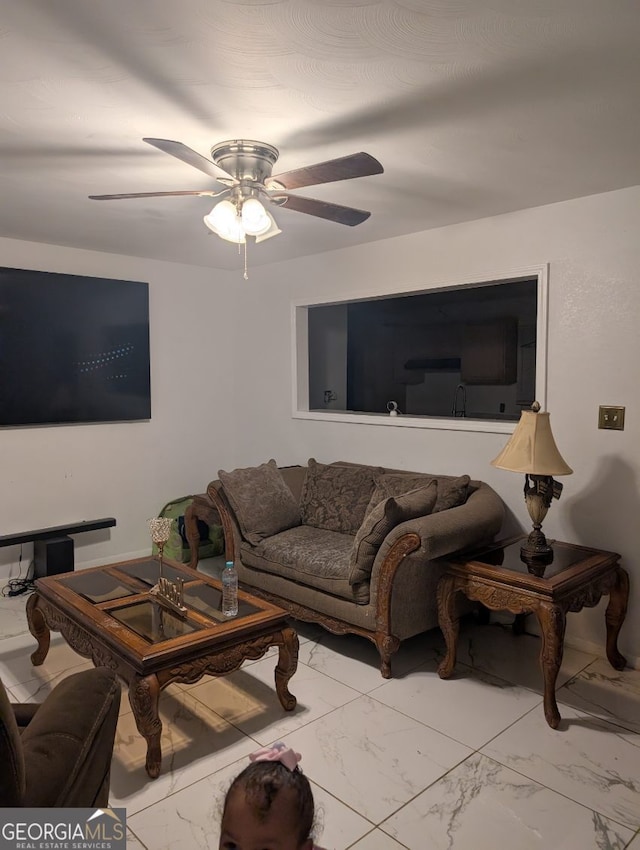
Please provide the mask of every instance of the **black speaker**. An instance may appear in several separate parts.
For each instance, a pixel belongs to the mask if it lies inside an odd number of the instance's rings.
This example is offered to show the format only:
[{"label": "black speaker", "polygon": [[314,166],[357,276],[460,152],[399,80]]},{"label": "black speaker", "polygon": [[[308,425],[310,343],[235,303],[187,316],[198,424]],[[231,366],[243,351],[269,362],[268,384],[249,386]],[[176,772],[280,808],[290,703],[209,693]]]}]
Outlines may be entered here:
[{"label": "black speaker", "polygon": [[41,578],[74,570],[74,543],[71,537],[64,536],[34,541],[34,566],[36,578]]}]

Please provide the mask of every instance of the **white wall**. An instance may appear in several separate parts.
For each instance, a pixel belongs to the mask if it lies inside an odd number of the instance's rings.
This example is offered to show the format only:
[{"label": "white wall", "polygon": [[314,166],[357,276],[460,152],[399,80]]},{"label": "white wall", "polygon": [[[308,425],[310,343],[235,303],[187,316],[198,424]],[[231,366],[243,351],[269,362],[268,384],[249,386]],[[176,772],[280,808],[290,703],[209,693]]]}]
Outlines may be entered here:
[{"label": "white wall", "polygon": [[[78,535],[75,539],[76,566],[147,554],[150,549],[146,521],[174,497],[203,491],[219,469],[233,462],[235,436],[230,408],[233,391],[234,297],[237,282],[229,273],[0,238],[0,265],[149,282],[152,416],[149,422],[0,429],[0,535],[109,516],[115,517],[118,525],[111,529]],[[0,576],[15,575],[21,547],[0,548]],[[24,549],[23,574],[32,548],[29,543]]]},{"label": "white wall", "polygon": [[[631,578],[630,612],[620,638],[621,651],[638,660],[640,653],[640,588],[640,498],[638,488],[640,467],[639,342],[640,296],[640,187],[637,187],[361,246],[330,254],[254,269],[248,286],[238,290],[238,305],[242,313],[242,341],[238,353],[238,379],[243,391],[235,395],[238,459],[243,466],[273,457],[281,464],[305,462],[310,455],[325,463],[339,458],[422,471],[471,475],[487,481],[502,495],[511,512],[507,527],[528,526],[520,476],[495,469],[488,464],[505,443],[505,435],[417,429],[293,419],[291,415],[291,367],[290,304],[292,299],[398,292],[485,275],[489,278],[515,269],[549,263],[548,405],[558,446],[575,473],[563,480],[565,490],[560,502],[554,502],[544,526],[548,536],[619,552]],[[596,609],[569,615],[568,641],[602,650],[605,632],[603,603]],[[626,405],[626,427],[623,433],[597,430],[598,404]]]}]

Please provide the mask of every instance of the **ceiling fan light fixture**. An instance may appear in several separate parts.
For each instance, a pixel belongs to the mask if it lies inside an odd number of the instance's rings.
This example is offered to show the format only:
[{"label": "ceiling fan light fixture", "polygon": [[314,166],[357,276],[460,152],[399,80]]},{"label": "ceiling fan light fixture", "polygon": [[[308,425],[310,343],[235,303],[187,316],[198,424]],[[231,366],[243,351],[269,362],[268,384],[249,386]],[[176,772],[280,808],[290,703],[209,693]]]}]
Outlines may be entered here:
[{"label": "ceiling fan light fixture", "polygon": [[230,224],[229,228],[225,230],[221,230],[218,234],[224,240],[237,244],[245,244],[246,240],[240,217],[237,217],[235,221]]},{"label": "ceiling fan light fixture", "polygon": [[237,244],[241,244],[245,242],[245,232],[240,218],[237,213],[235,205],[229,201],[221,201],[212,209],[210,213],[204,216],[203,220],[205,224],[210,230],[223,239]]},{"label": "ceiling fan light fixture", "polygon": [[276,236],[282,233],[281,229],[280,229],[272,216],[269,212],[265,210],[265,213],[269,220],[270,224],[268,229],[261,234],[255,236],[255,242],[259,243],[274,236]]},{"label": "ceiling fan light fixture", "polygon": [[215,223],[215,217],[211,214],[213,210],[209,214],[204,216],[203,220],[211,232],[228,242],[233,242],[238,245],[242,245],[245,240],[245,233],[239,216],[235,215],[231,218],[225,218],[218,224]]},{"label": "ceiling fan light fixture", "polygon": [[262,203],[256,198],[248,198],[242,205],[241,216],[243,228],[248,235],[258,236],[264,234],[270,229],[273,220],[268,215]]},{"label": "ceiling fan light fixture", "polygon": [[236,206],[227,199],[216,204],[205,218],[205,223],[212,229],[228,229],[237,216]]}]

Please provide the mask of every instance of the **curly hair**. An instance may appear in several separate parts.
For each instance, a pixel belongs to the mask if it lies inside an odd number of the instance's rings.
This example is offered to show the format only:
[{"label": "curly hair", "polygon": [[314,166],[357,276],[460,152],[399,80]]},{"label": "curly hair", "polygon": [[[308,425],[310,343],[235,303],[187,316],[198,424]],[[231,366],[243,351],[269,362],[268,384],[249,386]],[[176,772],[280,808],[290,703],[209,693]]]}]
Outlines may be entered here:
[{"label": "curly hair", "polygon": [[288,789],[291,793],[294,802],[296,821],[298,825],[297,841],[301,844],[310,837],[314,826],[315,810],[313,796],[309,781],[298,767],[291,770],[279,762],[271,761],[256,761],[247,766],[233,781],[227,792],[223,812],[223,816],[229,798],[235,791],[243,790],[248,803],[259,820],[265,820],[275,799],[283,789]]}]

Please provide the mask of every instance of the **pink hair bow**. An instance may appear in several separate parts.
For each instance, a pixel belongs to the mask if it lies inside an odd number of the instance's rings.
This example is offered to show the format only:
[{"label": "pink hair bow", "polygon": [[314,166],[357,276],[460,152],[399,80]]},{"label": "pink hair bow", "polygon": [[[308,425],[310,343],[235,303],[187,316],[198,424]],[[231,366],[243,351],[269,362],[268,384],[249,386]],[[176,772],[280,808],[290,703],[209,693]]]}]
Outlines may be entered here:
[{"label": "pink hair bow", "polygon": [[301,759],[301,754],[295,752],[289,748],[282,742],[276,742],[270,747],[265,747],[256,751],[249,756],[250,761],[254,762],[263,761],[278,761],[291,771],[295,769],[298,763]]}]

